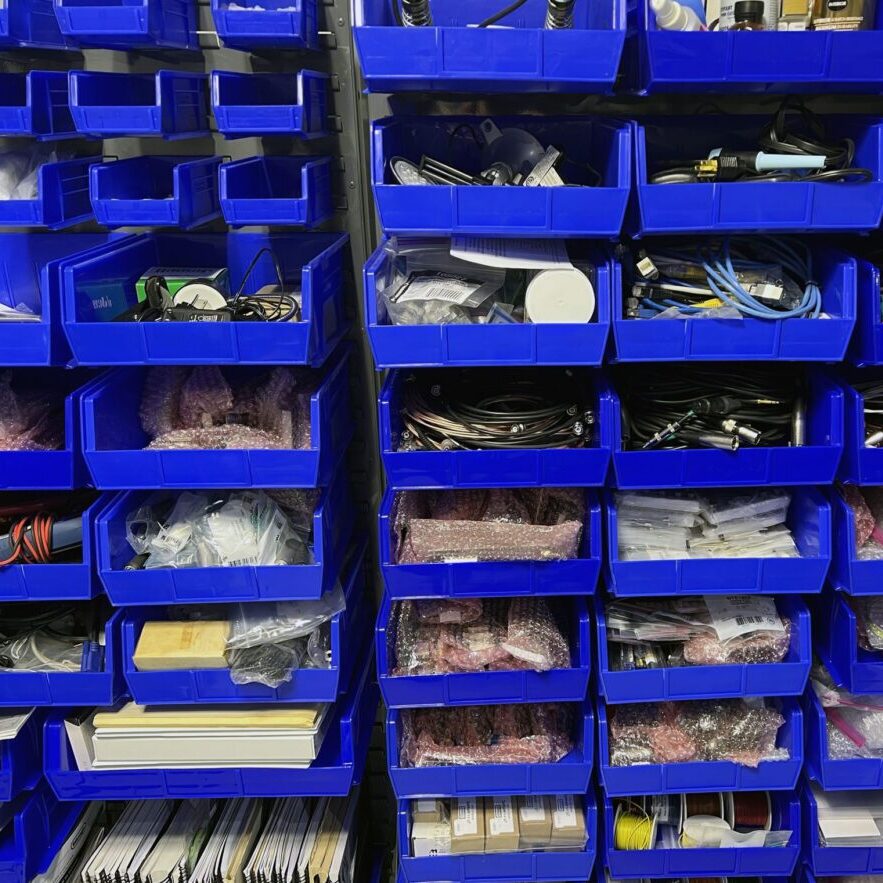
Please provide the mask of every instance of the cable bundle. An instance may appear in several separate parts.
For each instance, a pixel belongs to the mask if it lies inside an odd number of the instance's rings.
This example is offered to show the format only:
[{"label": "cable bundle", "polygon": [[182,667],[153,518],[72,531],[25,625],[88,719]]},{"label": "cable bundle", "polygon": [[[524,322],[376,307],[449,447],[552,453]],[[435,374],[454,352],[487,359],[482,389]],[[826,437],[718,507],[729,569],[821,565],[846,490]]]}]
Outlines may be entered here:
[{"label": "cable bundle", "polygon": [[862,396],[865,421],[865,429],[866,435],[864,443],[865,447],[880,447],[883,442],[883,381],[875,380],[855,384],[855,389]]}]

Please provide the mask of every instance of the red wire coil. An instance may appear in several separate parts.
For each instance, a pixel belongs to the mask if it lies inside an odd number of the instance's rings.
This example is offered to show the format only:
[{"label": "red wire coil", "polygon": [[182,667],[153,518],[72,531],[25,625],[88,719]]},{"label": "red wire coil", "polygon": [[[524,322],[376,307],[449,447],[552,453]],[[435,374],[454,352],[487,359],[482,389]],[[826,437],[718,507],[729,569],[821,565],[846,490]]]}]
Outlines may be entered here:
[{"label": "red wire coil", "polygon": [[770,820],[770,812],[766,794],[762,792],[738,792],[733,794],[734,802],[734,828],[748,828],[761,829],[765,828]]}]

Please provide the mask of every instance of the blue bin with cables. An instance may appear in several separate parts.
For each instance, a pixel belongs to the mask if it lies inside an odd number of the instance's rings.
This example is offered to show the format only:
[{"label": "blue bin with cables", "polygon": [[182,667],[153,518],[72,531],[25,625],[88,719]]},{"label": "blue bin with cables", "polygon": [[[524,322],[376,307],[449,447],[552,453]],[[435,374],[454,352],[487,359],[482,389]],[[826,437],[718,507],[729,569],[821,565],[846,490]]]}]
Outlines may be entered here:
[{"label": "blue bin with cables", "polygon": [[[160,375],[174,369],[119,368],[109,373],[92,385],[82,399],[83,451],[95,487],[105,489],[242,487],[281,488],[326,486],[333,479],[354,430],[349,411],[349,359],[344,357],[318,372],[297,368],[296,382],[309,396],[309,447],[305,449],[289,448],[148,449],[153,438],[144,428],[140,415],[142,402],[150,396],[152,384],[162,383]],[[227,379],[246,389],[256,382],[266,388],[268,381],[267,369],[245,367],[226,371]],[[294,416],[296,422],[305,417]]]},{"label": "blue bin with cables", "polygon": [[[471,234],[495,236],[578,237],[617,237],[621,230],[631,186],[631,130],[629,124],[596,117],[501,117],[490,120],[475,116],[396,116],[371,123],[371,155],[373,191],[382,227],[386,233],[417,235]],[[552,145],[566,157],[556,168],[568,186],[498,186],[429,184],[410,186],[399,183],[393,171],[393,161],[404,159],[413,171],[424,155],[474,177],[495,162],[497,155],[508,156],[507,147],[516,139],[519,159],[523,156],[524,131],[533,137],[526,148],[535,155]],[[509,129],[521,130],[519,134],[495,139],[502,147],[487,147],[484,134],[490,122],[504,132]]]},{"label": "blue bin with cables", "polygon": [[[575,801],[582,813],[588,840],[582,849],[553,846],[545,850],[532,850],[501,852],[479,852],[472,854],[441,854],[417,857],[412,855],[410,847],[411,829],[410,813],[414,801],[399,801],[397,817],[399,860],[402,883],[430,883],[444,877],[464,883],[480,883],[490,880],[506,883],[519,881],[590,880],[597,850],[597,809],[594,796],[591,790],[576,801],[569,800],[562,804],[562,812],[572,813]],[[551,795],[552,811],[557,813],[555,795]],[[489,815],[488,825],[495,820]]]},{"label": "blue bin with cables", "polygon": [[406,723],[402,716],[414,713],[406,709],[388,709],[386,719],[386,744],[390,778],[395,796],[400,799],[425,797],[511,795],[584,794],[589,790],[594,756],[594,722],[591,699],[573,707],[573,749],[557,762],[518,763],[485,763],[412,767],[403,765],[400,755]]},{"label": "blue bin with cables", "polygon": [[218,170],[221,165],[220,157],[140,156],[128,159],[98,164],[92,167],[90,175],[91,202],[98,222],[109,227],[132,226],[170,226],[185,229],[196,227],[218,218],[221,213],[218,190]]},{"label": "blue bin with cables", "polygon": [[34,49],[64,49],[73,48],[67,39],[61,32],[54,10],[53,0],[7,0],[0,7],[0,48],[7,49],[23,47]]},{"label": "blue bin with cables", "polygon": [[612,879],[700,877],[789,877],[796,867],[801,851],[801,802],[797,794],[790,792],[770,792],[770,829],[791,831],[791,836],[785,847],[683,847],[667,848],[657,843],[655,848],[617,849],[615,845],[615,805],[609,796],[604,796],[601,817],[601,830],[604,841],[604,859]]},{"label": "blue bin with cables", "polygon": [[226,163],[220,166],[220,199],[224,218],[231,226],[258,225],[280,225],[312,228],[318,226],[331,217],[333,213],[331,194],[332,162],[331,157],[263,156]]},{"label": "blue bin with cables", "polygon": [[297,73],[244,73],[211,71],[211,104],[218,130],[227,138],[258,137],[272,135],[312,139],[327,135],[329,131],[328,93],[329,87],[329,75],[303,69]]},{"label": "blue bin with cables", "polygon": [[611,302],[621,300],[621,273],[619,264],[608,251],[586,242],[569,242],[567,250],[581,264],[588,267],[597,306],[590,322],[575,324],[542,323],[408,324],[395,324],[389,314],[387,298],[406,279],[397,272],[396,242],[385,237],[364,266],[365,321],[376,367],[483,367],[529,365],[600,365],[603,361],[610,329]]},{"label": "blue bin with cables", "polygon": [[[443,387],[449,378],[464,391],[472,384],[481,382],[478,372],[464,372],[460,378],[455,371],[428,372],[428,376],[419,378],[402,369],[389,373],[379,396],[379,429],[382,459],[389,484],[397,489],[422,488],[533,487],[600,486],[605,483],[611,453],[601,445],[597,419],[586,428],[586,447],[545,448],[540,441],[536,447],[471,449],[454,447],[450,450],[425,449],[417,450],[403,444],[403,403],[413,391],[420,390],[419,395],[437,381]],[[573,371],[574,391],[584,391],[586,412],[598,414],[598,400],[595,379],[590,371]],[[570,379],[553,373],[549,378],[551,388]],[[541,370],[517,375],[526,379],[544,377]],[[493,369],[488,369],[490,382],[499,376]],[[573,420],[583,422],[583,415],[574,413]]]},{"label": "blue bin with cables", "polygon": [[668,173],[673,165],[688,167],[718,148],[751,151],[758,150],[758,135],[771,120],[755,116],[706,116],[653,118],[633,124],[636,184],[635,212],[628,225],[635,234],[694,233],[705,235],[726,232],[793,232],[798,233],[870,231],[878,227],[883,216],[883,122],[859,117],[839,117],[819,118],[830,130],[832,140],[850,138],[855,143],[855,155],[851,165],[869,170],[870,181],[743,181],[688,183],[653,183],[653,175]]},{"label": "blue bin with cables", "polygon": [[827,667],[836,682],[855,694],[883,692],[883,652],[868,650],[859,645],[858,616],[853,608],[850,596],[829,587],[823,594],[813,601],[814,650]]},{"label": "blue bin with cables", "polygon": [[759,791],[792,790],[797,787],[803,763],[803,714],[797,697],[788,697],[768,703],[781,712],[784,721],[776,736],[776,747],[787,751],[788,759],[761,760],[755,767],[729,760],[658,763],[637,763],[627,766],[612,765],[611,760],[611,738],[608,720],[619,714],[624,717],[632,711],[619,705],[608,710],[603,700],[597,704],[600,776],[606,795],[613,797],[628,796],[636,793],[651,794],[705,793],[719,791]]},{"label": "blue bin with cables", "polygon": [[[725,267],[729,252],[723,252],[707,242],[716,259],[705,264],[709,282],[713,281],[715,294],[720,291],[740,309],[741,315],[730,318],[715,318],[714,314],[697,308],[695,316],[654,319],[659,312],[680,302],[660,300],[659,295],[650,302],[639,300],[640,318],[631,318],[625,302],[635,295],[628,281],[622,296],[613,302],[613,332],[618,362],[738,360],[776,360],[837,362],[843,360],[856,320],[857,260],[833,249],[816,247],[805,241],[770,240],[769,245],[779,248],[793,260],[782,264],[793,278],[808,280],[802,299],[792,310],[795,315],[779,319],[769,304],[754,298]],[[658,249],[660,255],[696,260],[696,243],[690,241],[683,250],[673,241]],[[651,245],[647,251],[658,253]],[[737,249],[739,242],[730,243]]]},{"label": "blue bin with cables", "polygon": [[79,46],[122,50],[153,49],[199,50],[197,0],[54,0],[56,15],[63,33]]},{"label": "blue bin with cables", "polygon": [[318,0],[211,0],[211,11],[218,36],[226,47],[247,51],[268,49],[319,49]]},{"label": "blue bin with cables", "polygon": [[46,227],[53,230],[63,229],[91,219],[93,215],[89,194],[89,172],[97,158],[80,158],[53,162],[43,162],[35,171],[36,178],[33,197],[0,200],[0,226],[23,227]]},{"label": "blue bin with cables", "polygon": [[115,137],[161,137],[168,141],[209,135],[206,75],[174,70],[162,70],[150,74],[96,72],[77,70],[69,72],[71,110],[78,133],[104,138]]},{"label": "blue bin with cables", "polygon": [[[880,424],[880,407],[876,404],[883,396],[883,368],[868,368],[848,373],[843,379],[842,386],[844,399],[845,435],[844,453],[838,477],[843,482],[861,485],[883,485],[883,450],[873,438],[876,431],[867,424]],[[864,392],[870,393],[867,407],[872,420],[866,421]],[[860,391],[857,386],[865,386],[865,391]],[[866,444],[866,439],[870,439],[872,444]]]},{"label": "blue bin with cables", "polygon": [[246,767],[156,768],[79,769],[65,727],[66,712],[54,713],[48,718],[44,732],[44,770],[47,779],[60,800],[131,800],[134,794],[140,799],[185,799],[246,797],[347,796],[353,786],[362,780],[377,711],[379,694],[372,678],[373,661],[368,659],[345,693],[328,712],[330,718],[317,757],[308,767],[299,768]]},{"label": "blue bin with cables", "polygon": [[[303,233],[297,234],[233,233],[196,235],[145,234],[118,240],[102,250],[71,258],[62,265],[62,290],[65,331],[77,362],[84,365],[284,364],[322,365],[349,329],[343,297],[343,263],[348,236],[336,233]],[[113,321],[138,304],[137,283],[146,270],[155,267],[228,268],[231,291],[253,296],[265,286],[283,284],[284,291],[300,301],[300,321],[161,322]]]},{"label": "blue bin with cables", "polygon": [[763,486],[830,485],[834,480],[843,450],[843,392],[833,379],[822,372],[810,370],[806,375],[805,412],[805,445],[742,446],[737,450],[722,450],[715,448],[697,448],[666,450],[627,450],[624,445],[623,409],[620,398],[612,384],[602,389],[600,414],[602,443],[612,450],[615,486],[620,489],[644,489]]},{"label": "blue bin with cables", "polygon": [[832,565],[829,579],[833,586],[850,595],[880,595],[883,577],[883,560],[872,557],[860,557],[857,548],[855,521],[852,509],[839,492],[835,489],[831,493],[832,522],[834,543]]},{"label": "blue bin with cables", "polygon": [[600,595],[595,602],[596,637],[598,652],[598,677],[600,692],[608,704],[718,698],[792,696],[801,694],[805,688],[812,661],[812,636],[809,610],[799,597],[784,596],[775,601],[779,615],[789,621],[789,646],[784,658],[777,662],[694,665],[690,664],[628,669],[616,667],[613,658],[613,641],[608,642],[607,605]]},{"label": "blue bin with cables", "polygon": [[[27,719],[13,737],[0,742],[0,802],[7,803],[23,792],[32,792],[42,778],[42,741],[43,713],[34,709],[22,709],[22,713],[29,713]],[[14,709],[9,709],[9,713],[14,713]]]},{"label": "blue bin with cables", "polygon": [[539,702],[580,702],[585,698],[591,666],[591,633],[586,600],[582,598],[560,599],[551,602],[552,613],[562,626],[562,633],[568,637],[571,656],[570,667],[543,671],[524,669],[440,673],[436,674],[404,674],[397,671],[396,647],[401,612],[400,605],[412,602],[394,602],[384,593],[376,628],[376,652],[380,688],[387,708],[418,707]]},{"label": "blue bin with cables", "polygon": [[[0,135],[7,137],[32,137],[40,141],[53,141],[77,136],[69,105],[68,86],[68,75],[66,71],[48,71],[32,70],[26,73],[0,73]],[[1,16],[5,9],[0,9]]]},{"label": "blue bin with cables", "polygon": [[881,271],[879,264],[866,260],[857,260],[857,319],[854,333],[848,351],[848,358],[854,365],[863,366],[883,365],[883,300],[881,296]]},{"label": "blue bin with cables", "polygon": [[803,93],[880,91],[883,80],[879,59],[883,53],[883,15],[877,6],[876,17],[867,30],[807,30],[800,32],[719,30],[698,32],[680,32],[658,28],[649,0],[638,0],[629,7],[630,46],[626,49],[631,61],[630,86],[645,93],[759,92]]},{"label": "blue bin with cables", "polygon": [[399,563],[399,527],[396,520],[402,494],[417,494],[421,492],[388,489],[381,503],[379,515],[381,569],[388,594],[395,599],[442,597],[491,597],[525,595],[585,595],[594,593],[600,570],[601,550],[601,512],[597,494],[591,490],[586,491],[586,509],[577,557],[572,559],[552,560],[477,561],[467,555],[460,559],[434,563]]},{"label": "blue bin with cables", "polygon": [[[625,0],[611,0],[598,4],[573,4],[569,24],[556,28],[545,27],[551,7],[547,0],[529,0],[505,16],[498,15],[507,5],[491,0],[466,7],[454,0],[436,0],[428,4],[431,19],[428,25],[403,28],[399,19],[415,6],[419,12],[420,4],[387,3],[380,0],[359,0],[355,5],[353,34],[368,92],[430,91],[503,93],[508,92],[552,92],[591,93],[612,91],[625,41]],[[501,23],[498,27],[480,26],[494,18]]]},{"label": "blue bin with cables", "polygon": [[608,588],[615,597],[653,597],[677,595],[751,593],[784,594],[808,594],[821,592],[832,560],[832,512],[827,498],[817,488],[793,488],[786,521],[800,557],[720,557],[646,560],[640,557],[635,561],[621,555],[618,542],[618,513],[616,496],[607,490],[604,495],[607,550],[605,561],[605,579]]},{"label": "blue bin with cables", "polygon": [[[301,564],[217,566],[170,568],[126,569],[137,556],[127,537],[126,518],[152,497],[149,492],[118,493],[98,515],[97,524],[99,577],[112,604],[116,606],[232,603],[236,602],[317,599],[336,584],[352,533],[355,517],[346,474],[341,471],[330,487],[320,492],[313,517],[310,563]],[[177,498],[177,494],[168,494],[169,499]]]}]

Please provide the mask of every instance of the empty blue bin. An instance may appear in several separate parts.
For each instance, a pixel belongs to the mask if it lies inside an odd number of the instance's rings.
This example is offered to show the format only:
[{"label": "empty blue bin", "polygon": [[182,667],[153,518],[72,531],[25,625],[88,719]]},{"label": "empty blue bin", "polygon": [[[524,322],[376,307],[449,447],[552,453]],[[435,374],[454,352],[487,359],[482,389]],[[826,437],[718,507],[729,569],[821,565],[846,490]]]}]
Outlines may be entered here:
[{"label": "empty blue bin", "polygon": [[644,489],[763,486],[828,485],[833,482],[843,450],[843,391],[832,378],[821,372],[810,370],[806,376],[806,445],[799,446],[742,447],[734,452],[715,449],[653,450],[623,450],[622,405],[613,385],[601,390],[601,423],[602,443],[612,449],[615,486],[620,489]]},{"label": "empty blue bin", "polygon": [[386,744],[390,778],[395,796],[400,799],[407,798],[457,796],[516,795],[560,793],[585,794],[589,788],[594,755],[594,722],[591,699],[574,709],[574,749],[557,763],[485,764],[415,767],[402,767],[399,760],[403,725],[401,709],[388,709],[386,719]]},{"label": "empty blue bin", "polygon": [[588,841],[582,850],[553,847],[545,851],[482,852],[471,854],[455,854],[414,857],[410,855],[410,801],[399,801],[397,817],[398,841],[398,862],[403,880],[409,883],[429,883],[443,878],[470,883],[530,881],[570,880],[575,881],[589,880],[598,847],[597,832],[597,809],[591,789],[582,799],[582,809]]},{"label": "empty blue bin", "polygon": [[813,271],[821,290],[823,318],[813,319],[795,318],[771,320],[750,317],[652,320],[625,318],[624,296],[613,301],[613,333],[616,349],[616,361],[627,362],[741,360],[773,360],[838,362],[844,358],[856,320],[857,260],[836,250],[819,248],[813,252]]},{"label": "empty blue bin", "polygon": [[54,11],[53,0],[8,0],[0,8],[0,47],[7,48],[25,47],[30,48],[61,49],[73,48],[61,31]]},{"label": "empty blue bin", "polygon": [[586,492],[586,513],[579,550],[580,558],[554,561],[458,561],[454,562],[403,564],[396,563],[397,552],[394,528],[397,491],[388,489],[380,505],[379,520],[380,536],[379,541],[381,569],[388,594],[393,599],[440,597],[491,597],[525,595],[584,595],[594,593],[600,569],[601,551],[601,513],[597,495],[591,490]]},{"label": "empty blue bin", "polygon": [[775,602],[779,613],[790,621],[790,644],[786,655],[780,662],[747,664],[689,665],[651,669],[615,670],[611,668],[607,631],[606,606],[603,597],[596,598],[595,616],[599,683],[600,691],[608,704],[718,698],[790,696],[801,694],[805,688],[812,661],[812,636],[809,610],[799,597],[782,597]]},{"label": "empty blue bin", "polygon": [[113,704],[123,693],[125,688],[122,670],[122,662],[119,642],[122,610],[111,614],[104,625],[104,658],[102,671],[81,671],[77,672],[59,671],[0,671],[0,707],[43,707],[47,706],[71,708],[80,706]]},{"label": "empty blue bin", "polygon": [[171,140],[209,135],[206,75],[164,69],[153,74],[113,73],[76,70],[69,73],[71,110],[77,130],[82,134],[100,137],[161,137]]},{"label": "empty blue bin", "polygon": [[379,694],[371,676],[374,661],[368,660],[332,713],[320,751],[311,765],[305,768],[257,768],[253,767],[182,769],[149,768],[143,769],[97,769],[79,771],[64,727],[65,711],[50,715],[44,733],[44,770],[47,779],[60,800],[131,800],[134,794],[140,799],[183,799],[247,797],[346,796],[363,775],[378,705]]},{"label": "empty blue bin", "polygon": [[733,31],[695,32],[677,32],[658,28],[648,0],[638,0],[629,10],[630,40],[635,42],[629,49],[633,55],[630,85],[646,93],[673,92],[687,93],[716,92],[840,92],[879,91],[883,76],[878,62],[883,52],[883,17],[878,7],[873,29],[857,31],[818,30],[799,32],[737,32]]},{"label": "empty blue bin", "polygon": [[[82,401],[84,455],[95,486],[104,489],[235,487],[315,487],[327,485],[333,477],[354,430],[349,411],[348,361],[346,357],[334,363],[316,379],[310,399],[310,446],[307,450],[291,449],[145,449],[152,439],[143,429],[139,414],[142,398],[153,379],[149,369],[127,368],[117,369],[92,386]],[[237,371],[240,380],[263,374],[263,369],[244,369]]]},{"label": "empty blue bin", "polygon": [[623,560],[619,559],[617,507],[613,494],[607,491],[604,495],[607,547],[605,570],[607,587],[615,597],[750,593],[783,594],[810,594],[821,592],[832,558],[832,514],[827,498],[815,488],[794,488],[788,516],[788,523],[800,554],[800,558],[723,558],[664,560]]},{"label": "empty blue bin", "polygon": [[844,398],[844,418],[845,426],[844,453],[838,477],[845,482],[861,485],[883,485],[883,449],[865,446],[866,428],[863,395],[854,388],[853,383],[866,382],[878,380],[883,382],[883,369],[869,369],[853,372],[845,378],[841,384]]},{"label": "empty blue bin", "polygon": [[246,51],[270,48],[309,49],[319,49],[318,0],[236,0],[237,9],[231,9],[231,0],[211,0],[211,10],[218,36],[225,46]]},{"label": "empty blue bin", "polygon": [[[343,297],[343,262],[348,236],[336,233],[269,234],[263,232],[182,236],[151,234],[121,239],[100,252],[74,257],[64,263],[62,284],[65,331],[77,362],[90,365],[199,364],[322,364],[349,328]],[[286,287],[302,295],[301,321],[278,323],[253,321],[208,323],[112,321],[137,303],[136,282],[150,267],[228,267],[232,290],[252,294],[265,285],[278,283],[274,261],[280,266]],[[242,277],[256,258],[254,268],[247,281]]]},{"label": "empty blue bin", "polygon": [[[831,137],[855,140],[855,166],[871,169],[874,181],[859,183],[794,181],[788,182],[749,182],[653,184],[648,180],[662,163],[686,165],[706,157],[710,150],[724,146],[736,150],[758,150],[757,136],[770,119],[754,116],[711,116],[658,118],[633,124],[636,159],[636,214],[628,224],[639,235],[668,233],[773,232],[869,231],[879,226],[883,212],[883,124],[861,118],[839,117],[821,118],[830,125]],[[724,36],[745,36],[736,33]]]},{"label": "empty blue bin", "polygon": [[72,226],[92,218],[93,214],[89,194],[89,169],[97,162],[95,157],[53,162],[45,162],[36,169],[36,193],[33,199],[12,199],[0,200],[0,226],[21,227],[45,227],[56,230]]},{"label": "empty blue bin", "polygon": [[196,0],[103,0],[54,0],[56,13],[62,33],[80,46],[124,50],[161,48],[185,50],[199,50]]},{"label": "empty blue bin", "polygon": [[225,220],[233,226],[256,225],[260,224],[294,226],[317,227],[333,215],[331,196],[332,162],[330,157],[318,158],[291,156],[263,156],[223,164],[220,168],[220,199]]},{"label": "empty blue bin", "polygon": [[33,70],[26,73],[0,73],[0,135],[33,137],[40,141],[58,140],[77,136],[69,106],[68,89],[68,76],[66,71],[45,71]]},{"label": "empty blue bin", "polygon": [[[379,429],[382,459],[389,484],[397,489],[417,488],[526,487],[600,486],[605,483],[611,453],[601,445],[597,418],[591,429],[590,444],[583,448],[536,448],[438,451],[432,450],[400,450],[402,428],[401,397],[412,371],[398,370],[389,374],[379,397]],[[597,416],[598,410],[598,397],[593,375],[586,370],[578,376],[586,391],[588,406]]]},{"label": "empty blue bin", "polygon": [[585,697],[591,668],[591,639],[588,610],[584,598],[563,599],[552,609],[558,611],[563,633],[570,639],[571,667],[546,671],[518,669],[435,674],[394,675],[397,620],[394,615],[394,602],[384,593],[376,628],[376,652],[381,693],[388,708],[443,706],[479,704],[503,704],[515,702],[582,702]]},{"label": "empty blue bin", "polygon": [[365,292],[365,320],[376,368],[409,367],[472,367],[510,365],[600,365],[603,361],[610,328],[611,299],[619,299],[621,280],[620,265],[606,250],[582,243],[570,243],[569,248],[574,257],[584,258],[594,269],[593,285],[598,306],[593,321],[583,324],[536,324],[530,323],[407,325],[392,324],[383,295],[395,279],[394,260],[388,250],[390,241],[385,237],[366,264],[363,272]]},{"label": "empty blue bin", "polygon": [[92,167],[90,175],[91,202],[98,222],[109,227],[132,226],[171,226],[185,229],[202,225],[220,216],[217,176],[222,159],[215,157],[198,158],[157,156],[140,156],[124,160],[99,164]]},{"label": "empty blue bin", "polygon": [[866,650],[859,646],[856,615],[851,606],[849,595],[829,588],[812,604],[813,614],[814,650],[829,670],[835,682],[855,694],[883,692],[883,653]]},{"label": "empty blue bin", "polygon": [[404,28],[396,22],[391,5],[380,0],[358,0],[354,9],[354,36],[362,71],[369,92],[433,91],[454,92],[570,92],[587,93],[612,91],[625,39],[625,2],[621,0],[599,4],[575,4],[572,27],[554,30],[544,28],[547,10],[546,0],[532,0],[501,20],[502,27],[471,27],[501,10],[490,1],[465,7],[454,0],[436,0],[431,4],[432,26]]},{"label": "empty blue bin", "polygon": [[6,803],[14,799],[23,792],[32,791],[42,779],[42,741],[43,713],[32,708],[28,718],[14,738],[0,742],[0,802]]},{"label": "empty blue bin", "polygon": [[[282,73],[254,74],[218,71],[211,72],[211,103],[218,130],[227,138],[256,137],[267,135],[282,135],[307,139],[320,137],[328,133],[328,99],[329,75],[302,69],[299,73]],[[289,0],[269,0],[269,2],[289,2]]]},{"label": "empty blue bin", "polygon": [[[329,622],[331,660],[327,669],[301,668],[294,670],[291,680],[275,688],[256,683],[241,685],[233,683],[229,669],[195,669],[168,671],[138,671],[132,659],[145,622],[166,619],[170,611],[149,608],[133,609],[127,612],[122,624],[122,650],[125,675],[129,690],[135,702],[142,705],[219,704],[276,702],[285,703],[308,702],[334,702],[350,682],[357,658],[364,659],[369,637],[369,619],[373,619],[364,569],[363,554],[359,554],[341,576],[346,597],[346,609],[335,615]],[[232,613],[227,607],[218,611],[219,618],[228,618]]]},{"label": "empty blue bin", "polygon": [[883,575],[883,560],[875,559],[860,559],[857,554],[854,519],[853,512],[836,488],[831,493],[831,499],[833,534],[833,556],[830,577],[830,582],[834,587],[852,595],[880,595]]},{"label": "empty blue bin", "polygon": [[281,600],[316,599],[335,585],[353,529],[354,516],[346,472],[342,470],[331,486],[322,492],[313,519],[313,563],[298,565],[176,568],[143,570],[125,570],[126,566],[136,555],[126,538],[126,517],[150,496],[150,492],[119,493],[98,515],[97,524],[99,576],[112,603],[116,606],[141,605],[202,604]]},{"label": "empty blue bin", "polygon": [[881,271],[879,266],[866,260],[857,260],[857,318],[854,332],[848,351],[848,359],[859,366],[883,365],[883,297],[881,297]]},{"label": "empty blue bin", "polygon": [[494,117],[494,122],[501,130],[510,127],[525,129],[545,146],[554,145],[568,157],[559,170],[567,183],[580,186],[555,187],[403,185],[396,182],[389,163],[398,156],[419,164],[423,153],[472,175],[482,171],[481,143],[478,133],[483,117],[451,116],[396,116],[371,123],[372,180],[376,205],[384,232],[415,235],[472,234],[498,236],[548,236],[615,237],[619,235],[631,186],[630,131],[628,124],[595,117]]},{"label": "empty blue bin", "polygon": [[803,715],[797,698],[790,697],[775,701],[785,721],[777,734],[776,747],[788,749],[788,760],[762,760],[755,768],[730,761],[703,761],[635,764],[630,766],[613,766],[610,762],[610,743],[607,708],[603,701],[599,701],[597,709],[599,740],[598,746],[600,775],[606,794],[613,797],[633,795],[639,791],[644,794],[705,793],[719,791],[759,791],[792,790],[797,787],[803,763]]},{"label": "empty blue bin", "polygon": [[614,847],[614,809],[612,800],[605,795],[601,817],[601,829],[604,839],[605,862],[613,879],[643,878],[712,877],[789,877],[795,869],[801,850],[801,802],[794,792],[771,792],[772,830],[790,830],[792,834],[787,846],[779,848],[772,847],[690,848],[635,850],[619,850]]}]

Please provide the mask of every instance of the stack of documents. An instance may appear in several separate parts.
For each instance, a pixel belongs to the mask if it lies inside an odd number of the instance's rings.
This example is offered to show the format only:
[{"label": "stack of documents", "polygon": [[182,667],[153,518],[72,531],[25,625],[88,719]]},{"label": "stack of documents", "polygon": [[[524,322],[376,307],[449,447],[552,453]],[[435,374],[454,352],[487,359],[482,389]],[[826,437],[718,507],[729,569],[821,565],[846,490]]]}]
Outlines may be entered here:
[{"label": "stack of documents", "polygon": [[813,793],[817,806],[820,844],[828,846],[883,847],[883,793],[876,791],[847,791],[839,792],[825,791],[813,785]]},{"label": "stack of documents", "polygon": [[31,716],[33,709],[15,709],[9,708],[0,712],[0,741],[7,741],[13,739],[17,736],[21,729]]}]

